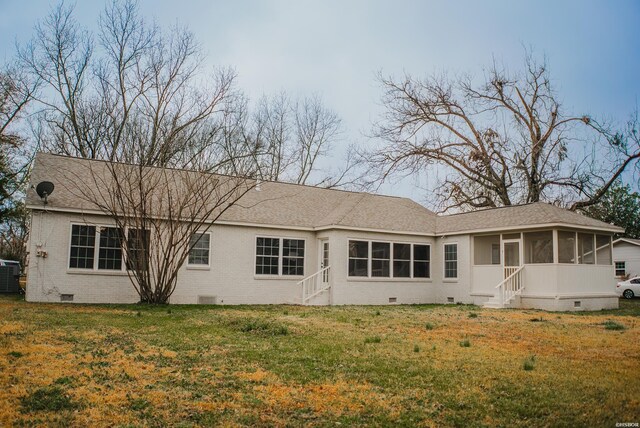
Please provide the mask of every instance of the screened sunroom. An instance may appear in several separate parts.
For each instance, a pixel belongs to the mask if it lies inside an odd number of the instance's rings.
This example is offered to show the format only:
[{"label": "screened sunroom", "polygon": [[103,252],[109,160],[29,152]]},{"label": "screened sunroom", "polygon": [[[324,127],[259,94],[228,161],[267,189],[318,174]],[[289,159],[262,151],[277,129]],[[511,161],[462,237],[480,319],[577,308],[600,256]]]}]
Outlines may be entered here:
[{"label": "screened sunroom", "polygon": [[[527,307],[527,299],[559,299],[563,297],[570,298],[575,295],[597,297],[612,294],[610,277],[613,273],[612,256],[612,237],[610,233],[564,228],[501,232],[474,235],[472,241],[472,295],[479,298],[493,296],[504,291],[499,287],[513,288],[513,295],[518,295],[521,301],[518,306]],[[575,305],[582,305],[582,301],[574,301]],[[511,297],[499,299],[506,300]]]}]

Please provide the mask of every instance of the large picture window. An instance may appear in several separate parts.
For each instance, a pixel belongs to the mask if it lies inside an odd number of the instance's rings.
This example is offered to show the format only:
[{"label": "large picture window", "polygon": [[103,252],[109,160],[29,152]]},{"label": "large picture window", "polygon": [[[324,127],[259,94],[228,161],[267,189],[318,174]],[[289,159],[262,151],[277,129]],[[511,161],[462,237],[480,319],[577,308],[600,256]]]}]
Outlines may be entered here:
[{"label": "large picture window", "polygon": [[256,240],[256,275],[274,275],[297,276],[304,276],[305,241],[301,239],[258,237]]},{"label": "large picture window", "polygon": [[355,240],[349,240],[349,254],[348,277],[396,278],[430,278],[430,246],[426,244],[398,243]]},{"label": "large picture window", "polygon": [[210,240],[210,233],[194,233],[190,239],[190,249],[188,259],[188,264],[195,266],[209,266]]},{"label": "large picture window", "polygon": [[133,269],[143,263],[142,268],[146,269],[147,256],[149,249],[149,230],[144,231],[133,229],[127,229],[127,242],[130,247],[126,258],[124,253],[125,235],[122,229],[114,226],[101,226],[72,224],[69,263],[69,269],[82,269],[106,271],[123,271],[125,259],[127,269]]},{"label": "large picture window", "polygon": [[458,274],[457,270],[458,266],[457,251],[457,244],[444,244],[444,277],[448,279],[456,279]]},{"label": "large picture window", "polygon": [[70,249],[69,268],[86,269],[93,269],[94,267],[95,241],[96,235],[96,226],[78,225],[72,225],[71,244]]}]

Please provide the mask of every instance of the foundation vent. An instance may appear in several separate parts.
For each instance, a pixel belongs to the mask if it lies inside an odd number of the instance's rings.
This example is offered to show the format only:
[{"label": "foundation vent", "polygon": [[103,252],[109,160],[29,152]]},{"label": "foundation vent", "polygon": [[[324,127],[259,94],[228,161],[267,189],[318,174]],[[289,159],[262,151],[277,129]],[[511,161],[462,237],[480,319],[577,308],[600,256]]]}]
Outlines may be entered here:
[{"label": "foundation vent", "polygon": [[581,301],[574,301],[574,308],[581,308]]},{"label": "foundation vent", "polygon": [[203,305],[215,305],[217,302],[217,297],[215,296],[211,296],[199,295],[197,301],[198,304]]},{"label": "foundation vent", "polygon": [[61,294],[60,297],[60,301],[63,302],[70,302],[74,301],[74,295],[72,294]]},{"label": "foundation vent", "polygon": [[447,303],[455,303],[455,301],[454,297],[447,297]]},{"label": "foundation vent", "polygon": [[390,302],[388,303],[395,303],[397,302],[397,298],[395,297],[389,297],[388,301]]}]

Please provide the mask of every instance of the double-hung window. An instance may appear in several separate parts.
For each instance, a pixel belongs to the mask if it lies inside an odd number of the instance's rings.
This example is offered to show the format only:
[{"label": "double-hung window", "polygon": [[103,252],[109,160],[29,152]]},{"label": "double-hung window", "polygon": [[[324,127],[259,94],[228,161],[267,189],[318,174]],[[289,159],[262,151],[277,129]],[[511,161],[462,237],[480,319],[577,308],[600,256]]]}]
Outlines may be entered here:
[{"label": "double-hung window", "polygon": [[86,269],[94,269],[94,264],[95,246],[96,230],[96,226],[78,225],[72,225],[71,244],[70,249],[69,268]]},{"label": "double-hung window", "polygon": [[626,275],[626,262],[624,261],[616,261],[615,264],[615,276],[619,276],[622,277]]},{"label": "double-hung window", "polygon": [[411,244],[401,243],[393,243],[393,254],[394,258],[393,267],[393,276],[399,278],[411,278]]},{"label": "double-hung window", "polygon": [[99,242],[98,265],[98,270],[111,270],[122,271],[122,257],[123,251],[122,247],[123,239],[122,229],[115,227],[100,227]]},{"label": "double-hung window", "polygon": [[209,266],[210,242],[210,233],[196,233],[191,236],[189,245],[190,249],[188,257],[188,265],[199,266]]},{"label": "double-hung window", "polygon": [[304,259],[305,241],[297,239],[282,239],[282,275],[296,275],[300,276],[304,275]]},{"label": "double-hung window", "polygon": [[372,261],[371,266],[372,266],[371,275],[373,277],[390,277],[390,255],[391,249],[390,243],[386,242],[372,242],[372,248],[371,257]]},{"label": "double-hung window", "polygon": [[138,229],[129,229],[127,237],[128,248],[127,269],[130,270],[143,271],[147,270],[148,264],[149,250],[150,238],[148,230]]},{"label": "double-hung window", "polygon": [[[413,244],[413,274],[414,278],[430,278],[430,246],[426,245]],[[395,271],[394,274],[395,277]]]},{"label": "double-hung window", "polygon": [[349,263],[348,272],[349,276],[358,277],[368,277],[369,275],[368,271],[369,267],[369,241],[349,241]]},{"label": "double-hung window", "polygon": [[[110,226],[102,226],[71,224],[71,237],[69,259],[69,268],[105,271],[123,271],[125,259],[127,269],[134,269],[138,266],[145,270],[148,259],[149,243],[149,230],[128,229],[126,235],[121,228]],[[125,235],[128,248],[125,256]]]},{"label": "double-hung window", "polygon": [[457,270],[458,268],[457,248],[457,244],[444,244],[444,278],[451,279],[456,279],[458,274]]},{"label": "double-hung window", "polygon": [[256,266],[255,271],[256,275],[274,275],[297,276],[304,276],[305,241],[301,239],[278,238],[264,237],[257,237],[256,242]]}]

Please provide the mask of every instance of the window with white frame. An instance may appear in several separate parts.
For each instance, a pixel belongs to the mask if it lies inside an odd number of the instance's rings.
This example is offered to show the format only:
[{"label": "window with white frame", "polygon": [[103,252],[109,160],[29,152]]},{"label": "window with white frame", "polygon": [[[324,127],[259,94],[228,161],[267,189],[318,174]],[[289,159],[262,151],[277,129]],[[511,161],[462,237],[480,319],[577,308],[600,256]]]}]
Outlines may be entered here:
[{"label": "window with white frame", "polygon": [[394,243],[393,246],[393,276],[397,278],[411,278],[411,244],[405,243]]},{"label": "window with white frame", "polygon": [[188,257],[188,265],[199,266],[209,266],[210,242],[210,233],[196,233],[191,236],[189,245],[190,249]]},{"label": "window with white frame", "polygon": [[349,240],[349,249],[348,277],[400,278],[430,278],[430,246],[426,244],[401,243],[355,240]]},{"label": "window with white frame", "polygon": [[71,224],[71,237],[69,259],[69,268],[108,271],[124,271],[124,260],[126,259],[126,268],[131,269],[148,259],[142,255],[148,252],[149,244],[149,234],[147,230],[142,233],[135,229],[128,229],[127,239],[130,247],[126,258],[124,249],[124,234],[121,228],[110,226],[102,226]]},{"label": "window with white frame", "polygon": [[390,269],[391,247],[389,242],[372,242],[371,259],[371,277],[390,277]]},{"label": "window with white frame", "polygon": [[457,244],[444,244],[444,277],[449,279],[453,279],[457,278],[458,259],[457,258]]},{"label": "window with white frame", "polygon": [[256,237],[256,275],[274,275],[297,276],[304,276],[304,271],[305,240],[300,239],[278,238],[266,237]]},{"label": "window with white frame", "polygon": [[616,261],[615,264],[615,276],[619,276],[621,277],[626,276],[626,262],[624,261]]},{"label": "window with white frame", "polygon": [[72,228],[70,249],[69,268],[80,269],[94,269],[94,264],[95,246],[96,230],[96,226],[80,225],[73,224]]},{"label": "window with white frame", "polygon": [[425,245],[413,244],[413,278],[430,278],[430,245]]},{"label": "window with white frame", "polygon": [[369,275],[368,271],[369,261],[369,241],[357,241],[349,241],[349,260],[348,275],[354,277],[368,277]]},{"label": "window with white frame", "polygon": [[123,249],[122,248],[123,238],[122,229],[115,227],[100,227],[98,261],[98,270],[114,270],[121,271],[122,269]]},{"label": "window with white frame", "polygon": [[286,239],[282,238],[282,275],[293,275],[304,276],[304,263],[305,241],[298,239]]},{"label": "window with white frame", "polygon": [[149,230],[139,229],[128,229],[127,240],[128,247],[127,268],[129,270],[142,271],[146,271],[148,267],[149,256],[150,236]]}]

